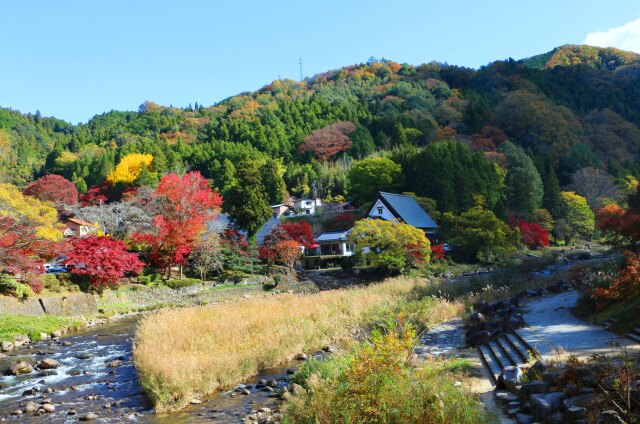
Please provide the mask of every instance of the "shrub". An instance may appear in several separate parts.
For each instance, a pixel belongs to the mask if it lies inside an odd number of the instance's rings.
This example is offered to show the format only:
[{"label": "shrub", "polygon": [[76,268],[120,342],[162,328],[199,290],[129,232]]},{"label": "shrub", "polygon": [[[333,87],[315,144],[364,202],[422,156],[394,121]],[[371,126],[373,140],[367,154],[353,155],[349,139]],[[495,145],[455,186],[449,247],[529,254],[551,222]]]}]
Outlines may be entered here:
[{"label": "shrub", "polygon": [[18,282],[15,278],[7,274],[0,274],[0,293],[8,294],[20,298],[25,297],[29,297],[33,295],[33,291],[29,285]]},{"label": "shrub", "polygon": [[[352,423],[423,423],[430,422],[453,423],[481,423],[489,421],[489,416],[473,397],[454,385],[455,379],[446,367],[431,365],[419,370],[412,369],[409,365],[415,334],[409,326],[400,331],[391,331],[386,334],[374,333],[373,343],[360,345],[346,363],[332,363],[346,360],[336,356],[321,364],[310,360],[292,379],[310,390],[290,397],[284,407],[285,423],[347,422]],[[457,363],[452,369],[460,368]]]},{"label": "shrub", "polygon": [[179,288],[192,286],[202,284],[201,280],[196,278],[184,278],[182,279],[171,279],[164,282],[165,285],[173,289],[179,289]]}]

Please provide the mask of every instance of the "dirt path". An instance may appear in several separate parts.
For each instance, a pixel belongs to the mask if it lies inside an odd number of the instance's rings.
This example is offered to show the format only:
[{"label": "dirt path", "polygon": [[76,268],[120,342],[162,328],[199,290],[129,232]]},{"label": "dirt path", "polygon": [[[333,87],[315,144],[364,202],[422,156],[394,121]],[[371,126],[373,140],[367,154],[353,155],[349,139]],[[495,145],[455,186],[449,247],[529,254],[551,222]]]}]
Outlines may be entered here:
[{"label": "dirt path", "polygon": [[527,327],[517,331],[523,338],[543,356],[556,356],[566,354],[572,354],[583,359],[593,354],[605,354],[620,353],[620,346],[625,346],[630,352],[640,352],[640,345],[636,344],[629,339],[621,338],[599,326],[588,323],[572,315],[571,308],[576,306],[579,296],[579,291],[571,290],[555,295],[546,296],[530,302],[524,305],[524,317]]}]

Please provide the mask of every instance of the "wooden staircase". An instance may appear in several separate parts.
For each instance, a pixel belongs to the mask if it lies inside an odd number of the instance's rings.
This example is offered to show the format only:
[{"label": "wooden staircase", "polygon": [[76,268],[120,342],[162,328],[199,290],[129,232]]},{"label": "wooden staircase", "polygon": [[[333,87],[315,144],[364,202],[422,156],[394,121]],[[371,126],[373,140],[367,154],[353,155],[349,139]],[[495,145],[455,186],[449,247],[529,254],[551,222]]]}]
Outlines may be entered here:
[{"label": "wooden staircase", "polygon": [[521,366],[527,363],[531,360],[540,358],[538,352],[533,348],[515,331],[501,335],[489,341],[489,342],[478,347],[479,354],[482,361],[489,371],[494,384],[497,384],[498,378],[502,370],[509,366]]}]

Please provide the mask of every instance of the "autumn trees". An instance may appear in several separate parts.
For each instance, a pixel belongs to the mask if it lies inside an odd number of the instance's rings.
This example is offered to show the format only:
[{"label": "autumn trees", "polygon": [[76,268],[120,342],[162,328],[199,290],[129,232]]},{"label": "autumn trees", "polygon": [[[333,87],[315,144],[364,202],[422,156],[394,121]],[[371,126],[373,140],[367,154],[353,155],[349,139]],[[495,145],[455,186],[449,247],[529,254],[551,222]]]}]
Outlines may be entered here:
[{"label": "autumn trees", "polygon": [[460,260],[466,261],[493,262],[504,258],[518,249],[520,245],[520,234],[518,229],[511,227],[501,220],[491,211],[484,208],[481,201],[477,201],[476,205],[457,216],[449,212],[443,215],[441,229],[449,244],[457,246],[455,253]]},{"label": "autumn trees", "polygon": [[260,258],[268,264],[279,264],[289,266],[293,266],[294,262],[302,253],[302,248],[310,248],[314,242],[314,237],[311,225],[307,222],[283,222],[273,228],[265,237],[259,249]]},{"label": "autumn trees", "polygon": [[71,248],[67,255],[67,261],[75,265],[71,272],[86,277],[93,287],[100,289],[119,285],[120,279],[129,273],[133,275],[139,274],[142,270],[143,264],[134,253],[127,252],[127,246],[123,241],[115,240],[108,236],[102,237],[91,235],[73,241]]},{"label": "autumn trees", "polygon": [[184,264],[191,250],[196,244],[206,228],[207,221],[214,219],[222,204],[222,197],[208,186],[208,181],[197,172],[191,172],[182,176],[175,174],[166,174],[161,180],[155,192],[160,206],[159,212],[154,216],[152,233],[135,235],[133,239],[151,249],[153,261],[169,270],[172,264]]},{"label": "autumn trees", "polygon": [[59,208],[62,208],[66,205],[74,205],[78,203],[78,191],[75,185],[70,181],[61,176],[53,174],[49,174],[42,177],[26,186],[23,190],[23,194],[29,196],[37,198],[43,201],[50,201]]},{"label": "autumn trees", "polygon": [[431,245],[423,231],[409,225],[384,220],[370,219],[364,219],[357,222],[349,234],[348,241],[356,245],[356,254],[363,260],[362,264],[366,267],[381,268],[391,270],[403,270],[429,262],[431,254]]},{"label": "autumn trees", "polygon": [[338,122],[317,130],[313,132],[305,138],[303,143],[297,148],[301,154],[310,153],[319,161],[323,161],[339,153],[347,151],[351,147],[352,142],[348,135],[356,131],[356,126],[351,122]]},{"label": "autumn trees", "polygon": [[17,188],[9,184],[0,184],[0,272],[23,276],[27,280],[31,279],[42,270],[43,258],[52,256],[54,243],[62,238],[62,233],[58,227],[57,212],[50,204],[28,196],[24,196]]}]

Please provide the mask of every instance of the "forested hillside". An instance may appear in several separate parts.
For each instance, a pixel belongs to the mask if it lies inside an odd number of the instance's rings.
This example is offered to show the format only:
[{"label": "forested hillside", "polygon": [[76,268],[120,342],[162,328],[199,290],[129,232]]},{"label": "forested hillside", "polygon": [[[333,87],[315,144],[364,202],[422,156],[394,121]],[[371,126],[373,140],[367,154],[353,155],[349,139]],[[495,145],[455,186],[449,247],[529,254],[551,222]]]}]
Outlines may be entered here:
[{"label": "forested hillside", "polygon": [[[182,109],[162,106],[146,101],[137,112],[111,111],[77,127],[57,119],[0,109],[0,180],[22,186],[44,174],[57,173],[73,181],[81,192],[102,183],[121,158],[133,152],[153,154],[152,172],[159,173],[179,169],[198,170],[223,192],[235,183],[237,165],[249,158],[262,166],[269,159],[291,194],[301,195],[313,192],[325,198],[348,194],[347,172],[353,162],[375,153],[389,157],[402,166],[402,175],[393,188],[436,199],[440,210],[459,212],[472,204],[470,196],[457,196],[451,180],[438,176],[454,168],[471,169],[470,175],[483,180],[468,182],[471,192],[485,194],[493,207],[500,200],[491,190],[494,170],[485,167],[476,150],[495,163],[504,163],[504,154],[497,150],[506,139],[523,148],[540,170],[552,170],[564,186],[575,171],[587,167],[603,168],[620,182],[629,175],[639,176],[640,122],[640,56],[634,53],[583,46],[564,46],[542,55],[519,61],[497,61],[477,70],[437,63],[416,66],[371,58],[369,62],[319,74],[300,82],[279,79],[254,92],[238,94],[210,107],[199,105]],[[457,140],[471,148],[452,155],[444,148],[434,148],[438,141]],[[466,156],[467,165],[457,159]]]}]

